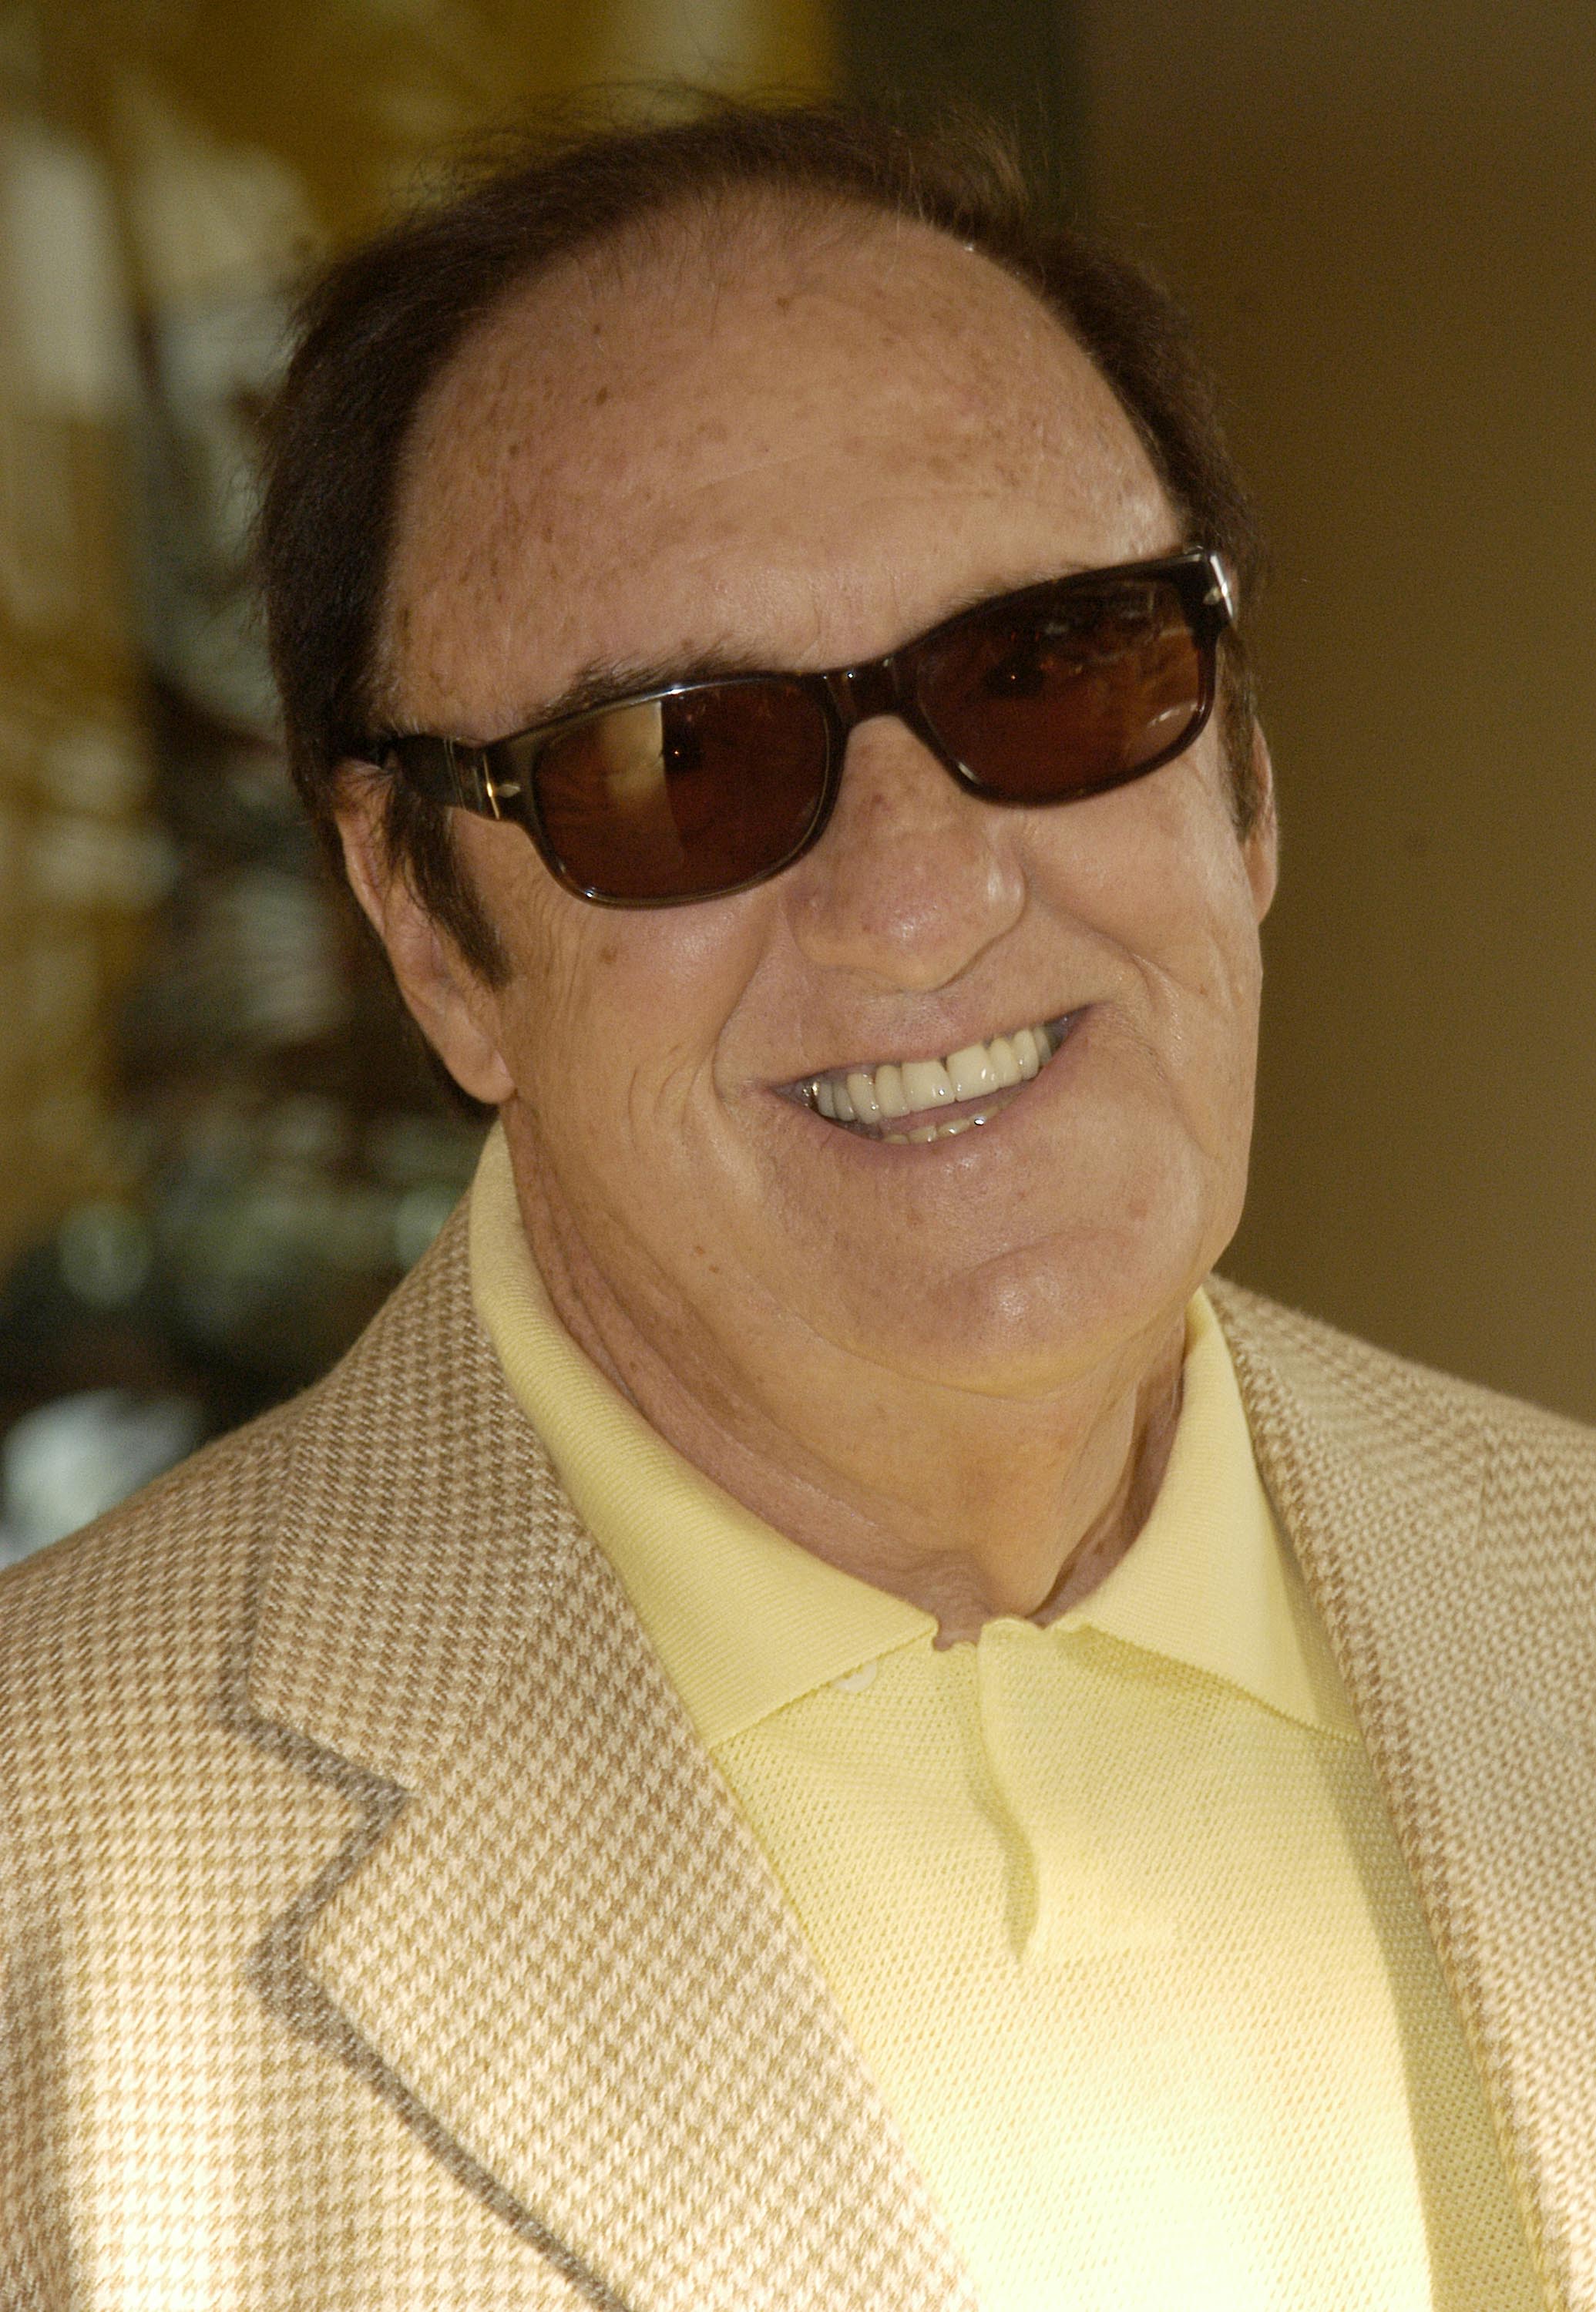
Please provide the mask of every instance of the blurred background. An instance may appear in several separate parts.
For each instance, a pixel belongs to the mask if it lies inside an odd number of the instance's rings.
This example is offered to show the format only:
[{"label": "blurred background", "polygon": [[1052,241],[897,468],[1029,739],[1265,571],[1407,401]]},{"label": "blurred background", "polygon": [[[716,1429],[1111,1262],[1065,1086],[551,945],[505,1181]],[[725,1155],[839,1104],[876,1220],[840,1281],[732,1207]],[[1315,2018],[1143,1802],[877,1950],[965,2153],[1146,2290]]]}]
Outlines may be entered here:
[{"label": "blurred background", "polygon": [[1285,821],[1285,884],[1267,935],[1268,983],[1253,1194],[1230,1274],[1410,1354],[1596,1419],[1596,24],[1585,0],[1317,0],[1311,10],[1252,0],[0,0],[0,1563],[64,1533],[212,1434],[306,1384],[335,1358],[434,1233],[469,1179],[482,1127],[443,1097],[299,819],[286,783],[245,562],[259,414],[283,355],[287,302],[309,263],[375,222],[448,152],[549,96],[619,80],[846,93],[921,118],[953,96],[1007,124],[1057,205],[1153,265],[1197,316],[1274,549],[1256,628]]}]

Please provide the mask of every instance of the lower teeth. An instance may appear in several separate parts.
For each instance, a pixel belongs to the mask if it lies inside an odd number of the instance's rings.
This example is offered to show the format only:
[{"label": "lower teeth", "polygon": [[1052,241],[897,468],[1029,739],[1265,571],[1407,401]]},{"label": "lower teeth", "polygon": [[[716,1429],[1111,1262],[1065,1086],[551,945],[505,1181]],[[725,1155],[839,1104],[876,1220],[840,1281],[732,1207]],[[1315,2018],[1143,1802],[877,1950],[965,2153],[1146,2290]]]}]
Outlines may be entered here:
[{"label": "lower teeth", "polygon": [[990,1120],[990,1113],[983,1112],[941,1125],[927,1125],[905,1132],[885,1132],[879,1135],[883,1141],[899,1143],[926,1143],[956,1135]]}]

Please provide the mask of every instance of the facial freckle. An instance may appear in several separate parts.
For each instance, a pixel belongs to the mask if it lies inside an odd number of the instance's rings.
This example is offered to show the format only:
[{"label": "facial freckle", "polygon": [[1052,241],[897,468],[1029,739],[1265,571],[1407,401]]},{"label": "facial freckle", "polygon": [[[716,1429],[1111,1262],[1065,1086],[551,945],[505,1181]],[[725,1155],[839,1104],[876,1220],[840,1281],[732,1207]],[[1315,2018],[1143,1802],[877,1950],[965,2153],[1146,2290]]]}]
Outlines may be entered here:
[{"label": "facial freckle", "polygon": [[593,403],[595,407],[601,406],[609,398],[610,390],[608,385],[601,385],[593,395]]}]

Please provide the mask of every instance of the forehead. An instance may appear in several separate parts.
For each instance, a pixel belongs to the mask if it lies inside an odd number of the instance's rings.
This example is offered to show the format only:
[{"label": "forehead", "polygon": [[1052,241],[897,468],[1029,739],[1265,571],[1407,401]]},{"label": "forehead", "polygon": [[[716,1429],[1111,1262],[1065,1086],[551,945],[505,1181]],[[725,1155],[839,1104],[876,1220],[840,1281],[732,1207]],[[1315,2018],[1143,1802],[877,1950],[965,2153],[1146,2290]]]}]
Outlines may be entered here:
[{"label": "forehead", "polygon": [[418,721],[485,737],[525,719],[595,663],[665,664],[719,648],[773,665],[825,665],[884,650],[976,592],[1062,570],[1154,553],[1174,541],[1174,518],[1132,426],[1092,362],[1036,297],[992,262],[930,228],[864,212],[798,213],[766,205],[671,219],[574,259],[509,301],[476,332],[420,407],[401,472],[381,656],[394,705]]}]

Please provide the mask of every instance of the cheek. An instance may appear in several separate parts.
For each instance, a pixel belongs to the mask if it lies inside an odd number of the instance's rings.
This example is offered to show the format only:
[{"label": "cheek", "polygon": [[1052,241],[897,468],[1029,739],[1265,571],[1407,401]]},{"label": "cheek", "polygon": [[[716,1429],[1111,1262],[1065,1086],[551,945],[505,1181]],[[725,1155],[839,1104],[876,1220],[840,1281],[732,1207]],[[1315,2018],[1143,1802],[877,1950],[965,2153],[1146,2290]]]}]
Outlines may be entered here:
[{"label": "cheek", "polygon": [[598,1169],[635,1150],[703,1134],[713,1120],[715,1057],[743,999],[759,953],[759,910],[739,901],[657,911],[604,910],[562,892],[535,859],[484,893],[511,954],[513,978],[498,998],[503,1055],[521,1097],[540,1118],[547,1141],[585,1146]]},{"label": "cheek", "polygon": [[1195,757],[1109,793],[1051,811],[1030,814],[1030,885],[1044,902],[1124,953],[1202,985],[1215,976],[1228,981],[1231,965],[1257,951],[1255,912],[1243,855],[1232,827],[1215,767]]},{"label": "cheek", "polygon": [[1118,1002],[1119,1017],[1189,1134],[1214,1155],[1233,1134],[1250,1130],[1261,970],[1253,893],[1217,776],[1192,763],[1060,812],[1039,828],[1034,887],[1057,912],[1062,938],[1087,937],[1092,953],[1084,971],[1102,973],[1101,993]]}]

